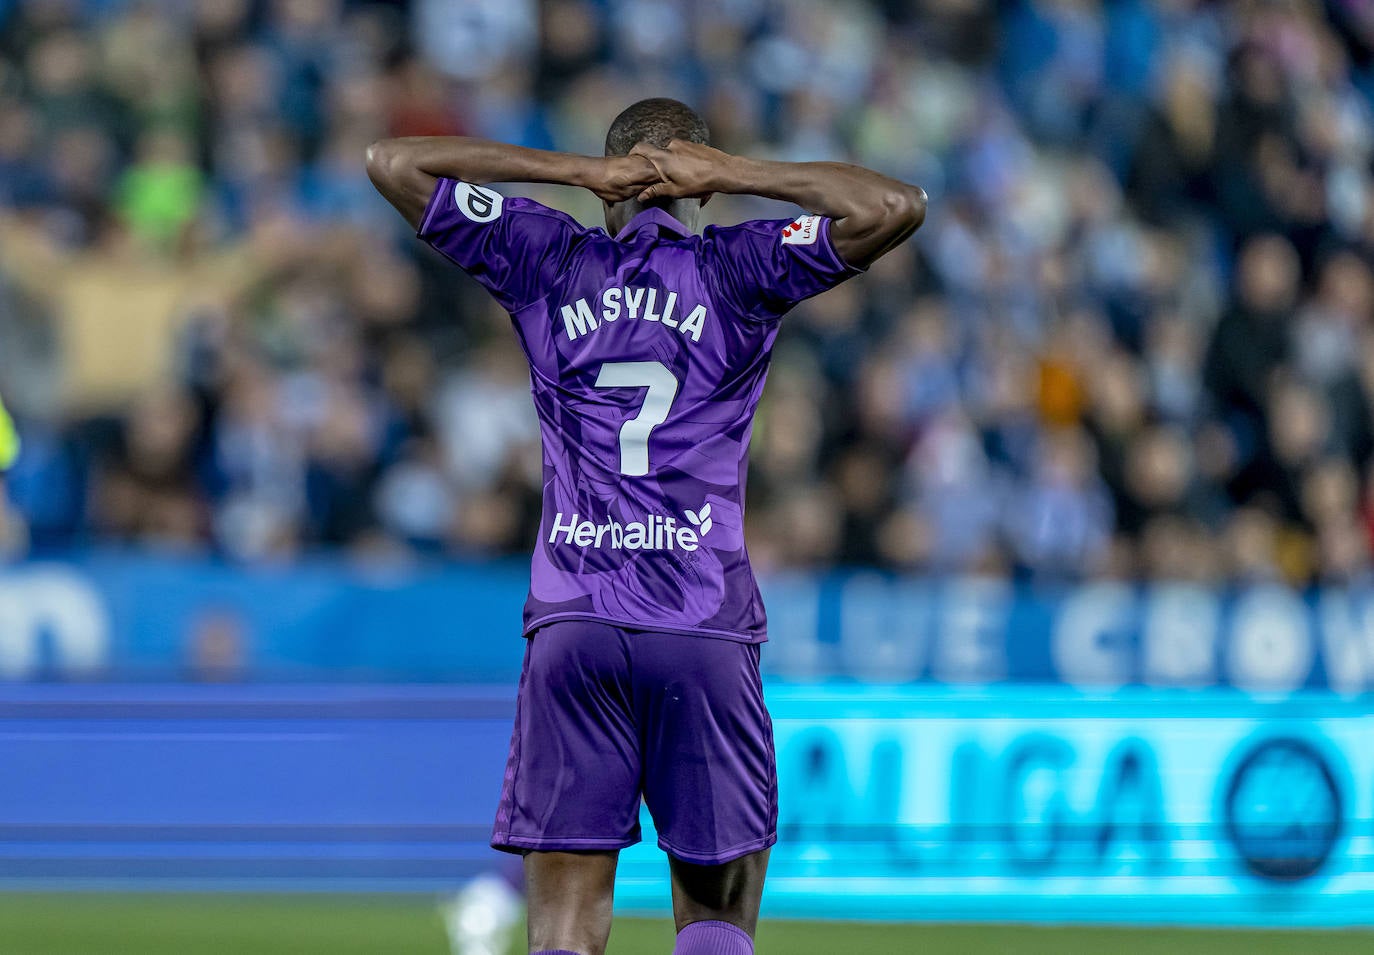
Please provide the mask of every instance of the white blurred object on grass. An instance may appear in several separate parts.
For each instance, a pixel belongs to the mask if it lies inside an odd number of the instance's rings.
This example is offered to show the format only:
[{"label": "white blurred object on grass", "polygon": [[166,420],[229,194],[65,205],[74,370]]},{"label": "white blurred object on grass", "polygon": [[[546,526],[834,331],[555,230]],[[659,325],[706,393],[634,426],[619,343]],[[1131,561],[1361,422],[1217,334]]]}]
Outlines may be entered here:
[{"label": "white blurred object on grass", "polygon": [[487,874],[474,879],[459,893],[441,902],[440,911],[445,923],[453,955],[505,955],[509,952],[513,937],[524,916],[525,906],[523,896],[499,875]]}]

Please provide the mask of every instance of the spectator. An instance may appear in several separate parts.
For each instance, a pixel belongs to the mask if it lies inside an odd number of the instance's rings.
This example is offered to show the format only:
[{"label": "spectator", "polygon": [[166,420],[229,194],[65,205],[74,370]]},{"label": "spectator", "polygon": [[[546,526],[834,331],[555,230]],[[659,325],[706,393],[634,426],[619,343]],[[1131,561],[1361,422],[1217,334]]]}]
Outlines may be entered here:
[{"label": "spectator", "polygon": [[[531,541],[541,465],[524,364],[502,315],[415,243],[366,183],[360,147],[380,135],[467,133],[593,152],[618,105],[648,91],[682,95],[704,108],[719,144],[735,152],[862,161],[924,184],[933,196],[930,226],[863,277],[801,308],[784,323],[755,437],[750,538],[759,563],[776,568],[868,564],[909,572],[1020,574],[1038,581],[1097,575],[1195,581],[1356,581],[1370,576],[1374,434],[1374,107],[1367,24],[1344,7],[1322,18],[1303,6],[1083,4],[1045,0],[963,4],[652,0],[446,3],[321,0],[135,0],[95,4],[0,4],[0,388],[19,410],[29,453],[10,478],[12,496],[38,548],[101,542],[215,551],[243,560],[284,561],[316,548],[480,557],[524,550]],[[764,201],[719,197],[707,210],[723,221],[789,212]],[[533,191],[591,222],[599,210],[585,195]]]}]

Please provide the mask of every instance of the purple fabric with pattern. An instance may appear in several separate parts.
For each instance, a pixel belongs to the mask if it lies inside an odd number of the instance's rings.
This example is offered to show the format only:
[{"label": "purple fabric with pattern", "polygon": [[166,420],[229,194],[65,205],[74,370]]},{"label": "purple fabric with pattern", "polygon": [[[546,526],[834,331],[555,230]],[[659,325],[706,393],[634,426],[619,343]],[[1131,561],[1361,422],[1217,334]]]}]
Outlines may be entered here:
[{"label": "purple fabric with pattern", "polygon": [[543,439],[543,515],[524,615],[525,634],[552,621],[583,619],[757,643],[766,639],[765,615],[744,544],[743,511],[747,450],[779,320],[797,302],[831,288],[858,271],[842,262],[829,240],[829,220],[814,216],[709,228],[697,237],[665,212],[646,210],[614,238],[532,200],[503,197],[492,189],[441,179],[423,217],[418,236],[482,283],[510,314],[531,369],[532,391]]},{"label": "purple fabric with pattern", "polygon": [[640,800],[651,812],[661,848],[676,858],[700,865],[720,864],[772,846],[777,840],[777,775],[773,735],[759,672],[761,646],[721,640],[704,641],[689,635],[633,629],[596,621],[563,621],[539,629],[527,642],[509,755],[491,845],[508,852],[618,850],[641,841]]}]

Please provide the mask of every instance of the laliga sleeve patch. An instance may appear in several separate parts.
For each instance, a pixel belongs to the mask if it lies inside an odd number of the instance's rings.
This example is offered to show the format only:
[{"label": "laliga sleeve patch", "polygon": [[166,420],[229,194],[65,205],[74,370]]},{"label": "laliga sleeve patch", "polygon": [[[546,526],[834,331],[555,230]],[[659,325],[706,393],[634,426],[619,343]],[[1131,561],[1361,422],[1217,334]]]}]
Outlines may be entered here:
[{"label": "laliga sleeve patch", "polygon": [[454,185],[454,201],[459,211],[466,217],[475,222],[491,222],[501,215],[504,200],[502,195],[492,190],[460,181]]},{"label": "laliga sleeve patch", "polygon": [[817,216],[802,216],[785,227],[781,232],[782,244],[799,245],[813,245],[817,239],[820,231],[821,217]]}]

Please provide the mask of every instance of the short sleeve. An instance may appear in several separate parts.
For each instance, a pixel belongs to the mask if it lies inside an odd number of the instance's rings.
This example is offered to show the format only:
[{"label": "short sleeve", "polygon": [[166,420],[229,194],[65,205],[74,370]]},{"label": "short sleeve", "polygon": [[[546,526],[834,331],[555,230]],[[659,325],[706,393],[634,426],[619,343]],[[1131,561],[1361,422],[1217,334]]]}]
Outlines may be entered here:
[{"label": "short sleeve", "polygon": [[819,216],[803,216],[794,220],[757,220],[730,227],[709,229],[703,246],[704,266],[717,295],[742,317],[766,321],[778,319],[799,302],[825,291],[864,271],[841,260],[830,239],[831,219]]},{"label": "short sleeve", "polygon": [[491,189],[456,180],[440,179],[422,218],[417,236],[480,282],[507,311],[516,312],[546,297],[565,266],[580,237],[587,231],[569,216],[529,199],[505,197]]}]

